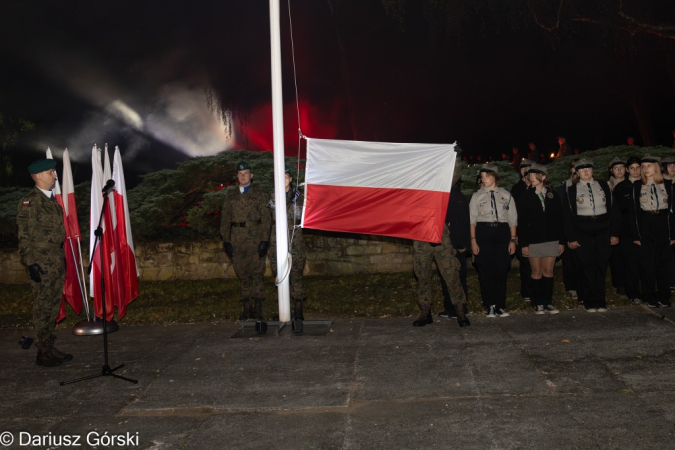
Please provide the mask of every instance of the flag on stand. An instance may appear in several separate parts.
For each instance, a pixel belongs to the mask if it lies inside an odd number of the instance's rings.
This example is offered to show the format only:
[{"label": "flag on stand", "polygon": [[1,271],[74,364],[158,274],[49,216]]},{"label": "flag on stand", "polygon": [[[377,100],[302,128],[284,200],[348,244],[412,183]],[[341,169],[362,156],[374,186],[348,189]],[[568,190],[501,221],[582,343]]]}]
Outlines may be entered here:
[{"label": "flag on stand", "polygon": [[[112,320],[114,313],[114,307],[118,307],[118,317],[123,317],[125,309],[124,300],[124,282],[119,261],[119,243],[115,237],[115,210],[113,206],[113,195],[109,195],[105,210],[103,207],[103,198],[102,191],[105,184],[104,180],[106,172],[110,177],[110,165],[106,147],[104,155],[104,170],[101,169],[101,151],[94,146],[92,153],[91,213],[90,220],[91,229],[90,248],[90,253],[94,252],[92,261],[93,267],[90,280],[91,284],[91,292],[94,299],[94,307],[95,315],[100,318],[103,314],[102,307],[102,296],[100,280],[103,272],[105,292],[106,320]],[[93,249],[96,237],[94,232],[97,228],[101,214],[103,210],[101,226],[103,234],[95,251]],[[101,252],[103,257],[103,264],[101,267]]]},{"label": "flag on stand", "polygon": [[341,232],[381,235],[440,243],[452,182],[456,154],[454,150],[456,144],[412,144],[327,140],[307,138],[307,155],[305,199],[302,227]]},{"label": "flag on stand", "polygon": [[[120,263],[123,275],[125,288],[124,308],[138,296],[138,272],[132,235],[131,228],[125,180],[119,147],[115,146],[113,165],[113,179],[115,183],[115,188],[114,192],[117,223],[116,231],[120,249]],[[122,309],[119,314],[123,314]]]},{"label": "flag on stand", "polygon": [[[66,317],[65,302],[66,300],[76,313],[80,314],[85,296],[83,292],[84,281],[81,276],[81,256],[79,243],[80,239],[80,232],[76,209],[74,187],[68,151],[66,148],[63,155],[63,170],[62,174],[63,186],[63,192],[57,177],[53,191],[55,198],[63,210],[63,216],[66,238],[64,245],[66,264],[66,276],[64,284],[64,290],[60,310],[56,319],[57,323]],[[45,154],[48,159],[54,159],[49,146]]]}]

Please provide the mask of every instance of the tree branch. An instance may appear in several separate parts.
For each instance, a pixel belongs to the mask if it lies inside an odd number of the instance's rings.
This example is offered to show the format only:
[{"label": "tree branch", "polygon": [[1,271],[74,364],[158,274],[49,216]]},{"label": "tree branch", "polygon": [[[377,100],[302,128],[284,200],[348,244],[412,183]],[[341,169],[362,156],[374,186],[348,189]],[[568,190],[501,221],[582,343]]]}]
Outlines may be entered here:
[{"label": "tree branch", "polygon": [[555,30],[559,28],[562,11],[564,0],[559,0],[559,3],[556,16],[556,21],[554,26],[550,27],[543,24],[539,19],[537,14],[532,5],[531,0],[527,0],[527,5],[534,19],[536,25],[540,27],[549,32],[553,32]]}]

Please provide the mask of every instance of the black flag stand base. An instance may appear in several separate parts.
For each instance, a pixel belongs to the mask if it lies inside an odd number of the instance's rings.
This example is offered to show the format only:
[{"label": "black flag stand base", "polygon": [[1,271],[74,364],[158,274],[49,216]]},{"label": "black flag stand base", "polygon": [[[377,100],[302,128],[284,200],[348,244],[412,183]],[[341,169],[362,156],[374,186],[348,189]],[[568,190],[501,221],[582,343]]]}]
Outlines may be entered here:
[{"label": "black flag stand base", "polygon": [[60,382],[60,386],[62,386],[94,378],[110,376],[130,382],[134,384],[138,384],[138,380],[132,379],[113,373],[117,370],[125,366],[123,364],[111,369],[107,364],[102,367],[101,373],[87,376],[72,380],[63,382]]},{"label": "black flag stand base", "polygon": [[[100,279],[101,287],[102,318],[101,321],[104,346],[104,364],[100,373],[91,375],[68,381],[60,382],[60,386],[62,386],[90,379],[109,376],[136,384],[139,381],[113,373],[117,370],[125,366],[123,364],[111,369],[109,364],[108,355],[108,345],[107,336],[109,332],[109,323],[106,319],[107,315],[106,308],[104,275],[102,270]],[[108,195],[114,185],[113,180],[109,180],[103,190],[103,205],[100,216],[98,226],[94,233],[96,237],[91,255],[93,255],[89,265],[89,272],[91,271],[96,248],[100,243],[103,233],[101,225],[105,209],[108,204]],[[103,251],[100,251],[100,267],[105,267],[103,263]]]}]

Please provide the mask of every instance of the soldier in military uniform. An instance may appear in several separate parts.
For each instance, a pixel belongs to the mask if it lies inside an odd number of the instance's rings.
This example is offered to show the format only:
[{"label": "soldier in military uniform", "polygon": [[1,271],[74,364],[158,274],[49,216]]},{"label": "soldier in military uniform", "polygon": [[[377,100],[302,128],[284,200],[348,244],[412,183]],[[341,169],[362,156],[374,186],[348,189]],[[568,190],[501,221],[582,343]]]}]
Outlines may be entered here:
[{"label": "soldier in military uniform", "polygon": [[263,192],[256,189],[251,185],[253,176],[250,165],[243,161],[237,164],[237,176],[239,184],[238,188],[228,191],[221,213],[221,235],[223,239],[225,251],[232,260],[235,270],[241,281],[241,292],[240,296],[243,306],[242,321],[251,318],[262,320],[262,304],[265,298],[264,283],[265,258],[267,253],[271,223],[271,216],[267,204],[267,197]]},{"label": "soldier in military uniform", "polygon": [[[288,240],[291,244],[291,248],[292,264],[290,272],[290,293],[294,303],[294,307],[293,314],[295,319],[304,320],[303,307],[306,297],[303,280],[303,273],[306,260],[305,245],[301,227],[294,227],[299,224],[301,217],[304,198],[303,194],[298,190],[292,187],[292,178],[289,167],[285,167],[285,185],[288,228]],[[273,273],[277,276],[276,243],[276,226],[273,220],[270,244],[271,242],[270,260]],[[270,207],[274,210],[274,202],[270,200]]]},{"label": "soldier in military uniform", "polygon": [[62,352],[54,347],[54,329],[61,302],[66,271],[63,245],[65,238],[65,228],[63,222],[63,212],[53,195],[52,191],[56,180],[56,162],[52,159],[42,159],[31,164],[28,169],[35,183],[35,187],[19,201],[17,218],[19,245],[19,253],[23,262],[28,268],[33,299],[33,326],[36,333],[38,351],[36,361],[37,365],[49,367],[61,365],[63,361],[72,361],[72,355]]},{"label": "soldier in military uniform", "polygon": [[[431,290],[432,268],[432,261],[435,260],[441,276],[447,286],[451,300],[456,310],[458,323],[460,327],[471,325],[465,314],[466,296],[460,281],[460,274],[461,264],[458,258],[458,251],[452,244],[448,224],[450,219],[446,213],[446,220],[443,229],[440,244],[421,241],[413,241],[414,272],[418,280],[417,294],[419,307],[421,312],[417,320],[413,321],[413,326],[420,327],[433,323],[431,309],[432,295]],[[459,161],[456,161],[455,170],[453,176],[453,183],[457,182],[461,176]]]}]

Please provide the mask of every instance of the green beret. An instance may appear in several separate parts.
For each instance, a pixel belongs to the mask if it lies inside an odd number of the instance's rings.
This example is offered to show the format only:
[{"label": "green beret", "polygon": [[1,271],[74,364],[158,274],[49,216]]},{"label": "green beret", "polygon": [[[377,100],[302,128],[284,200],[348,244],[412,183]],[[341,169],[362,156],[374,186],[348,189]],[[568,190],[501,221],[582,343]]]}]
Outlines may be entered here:
[{"label": "green beret", "polygon": [[289,174],[290,176],[291,174],[291,172],[289,167],[287,166],[285,166],[285,173]]},{"label": "green beret", "polygon": [[56,161],[53,159],[41,159],[34,162],[28,166],[28,170],[30,174],[36,174],[44,172],[56,168]]},{"label": "green beret", "polygon": [[531,160],[527,159],[523,159],[520,163],[519,168],[523,168],[532,166],[535,163]]},{"label": "green beret", "polygon": [[251,166],[246,162],[244,161],[240,161],[237,165],[237,172],[239,171],[248,170],[246,169],[251,170]]}]

